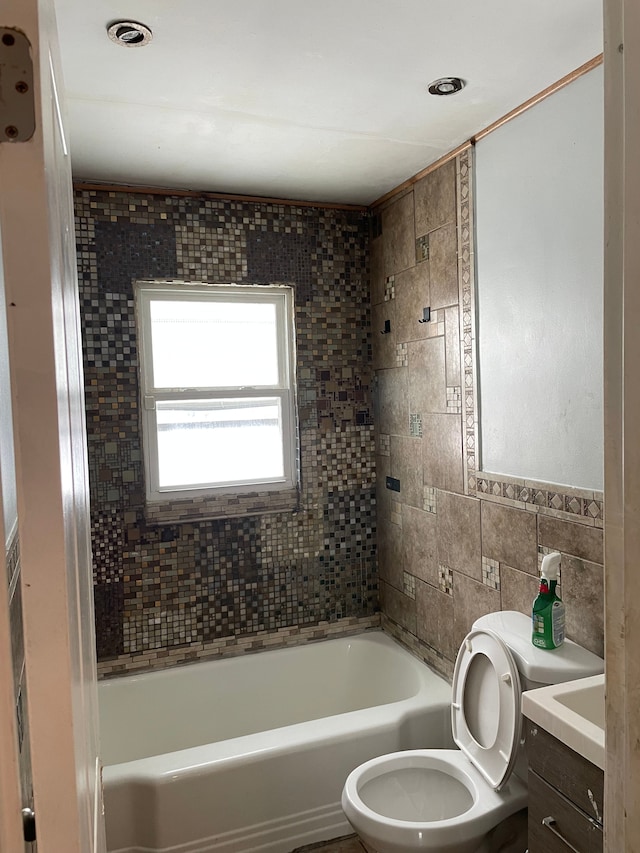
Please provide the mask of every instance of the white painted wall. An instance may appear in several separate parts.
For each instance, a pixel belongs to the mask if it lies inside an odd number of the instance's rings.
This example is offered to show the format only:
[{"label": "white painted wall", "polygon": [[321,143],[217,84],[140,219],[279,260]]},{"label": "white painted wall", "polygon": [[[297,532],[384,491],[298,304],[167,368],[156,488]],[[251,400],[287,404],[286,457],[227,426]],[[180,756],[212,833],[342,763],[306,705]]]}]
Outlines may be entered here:
[{"label": "white painted wall", "polygon": [[602,328],[603,272],[603,70],[598,67],[480,141],[476,149],[477,292],[479,356],[481,467],[485,471],[592,489],[603,489]]}]

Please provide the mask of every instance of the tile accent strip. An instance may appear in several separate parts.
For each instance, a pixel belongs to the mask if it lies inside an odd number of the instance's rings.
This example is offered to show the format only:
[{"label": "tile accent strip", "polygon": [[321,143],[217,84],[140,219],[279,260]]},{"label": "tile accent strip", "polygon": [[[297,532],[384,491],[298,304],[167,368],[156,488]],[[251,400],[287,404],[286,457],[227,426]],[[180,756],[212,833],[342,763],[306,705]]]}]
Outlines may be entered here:
[{"label": "tile accent strip", "polygon": [[462,392],[460,386],[446,386],[447,406],[447,412],[449,413],[460,414],[462,410]]},{"label": "tile accent strip", "polygon": [[416,239],[416,263],[429,259],[429,233]]},{"label": "tile accent strip", "polygon": [[498,561],[482,556],[482,583],[496,590],[500,590],[500,570]]},{"label": "tile accent strip", "polygon": [[364,631],[380,629],[380,613],[367,617],[350,617],[330,623],[321,622],[313,626],[283,628],[273,632],[260,631],[250,635],[226,637],[207,643],[197,642],[171,648],[148,651],[140,655],[124,654],[112,660],[98,662],[98,677],[102,679],[137,672],[161,669],[180,664],[186,664],[200,661],[237,656],[269,649],[284,648],[343,636],[347,636]]},{"label": "tile accent strip", "polygon": [[462,394],[463,434],[463,459],[465,492],[472,495],[476,494],[476,451],[478,439],[476,355],[475,302],[473,236],[473,206],[470,151],[465,149],[456,159],[457,200],[458,210],[458,261],[461,353],[463,383]]},{"label": "tile accent strip", "polygon": [[448,566],[442,565],[438,565],[438,572],[439,586],[441,591],[451,596],[453,592],[453,572]]},{"label": "tile accent strip", "polygon": [[437,513],[437,493],[435,487],[425,486],[423,488],[423,509],[428,512],[435,514]]},{"label": "tile accent strip", "polygon": [[380,455],[385,456],[390,456],[390,435],[386,434],[378,433],[378,451]]},{"label": "tile accent strip", "polygon": [[414,437],[422,437],[423,435],[422,415],[419,413],[410,413],[410,435]]},{"label": "tile accent strip", "polygon": [[384,301],[389,301],[395,299],[395,276],[391,275],[386,278],[385,282],[384,297]]},{"label": "tile accent strip", "polygon": [[396,346],[396,367],[404,367],[408,365],[408,343],[397,343]]},{"label": "tile accent strip", "polygon": [[416,596],[416,580],[415,576],[405,571],[403,574],[403,588],[404,594],[410,598],[415,600]]}]

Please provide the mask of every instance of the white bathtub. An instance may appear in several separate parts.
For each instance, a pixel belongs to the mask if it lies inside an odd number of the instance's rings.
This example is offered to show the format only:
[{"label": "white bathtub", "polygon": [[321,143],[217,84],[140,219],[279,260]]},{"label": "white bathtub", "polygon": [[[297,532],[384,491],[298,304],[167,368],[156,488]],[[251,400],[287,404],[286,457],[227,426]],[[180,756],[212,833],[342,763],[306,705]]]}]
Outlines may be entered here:
[{"label": "white bathtub", "polygon": [[99,684],[107,836],[109,853],[234,853],[257,850],[282,853],[308,843],[337,837],[351,831],[340,807],[341,790],[350,770],[371,757],[404,748],[453,746],[450,731],[450,685],[380,631],[360,635],[109,680]]}]

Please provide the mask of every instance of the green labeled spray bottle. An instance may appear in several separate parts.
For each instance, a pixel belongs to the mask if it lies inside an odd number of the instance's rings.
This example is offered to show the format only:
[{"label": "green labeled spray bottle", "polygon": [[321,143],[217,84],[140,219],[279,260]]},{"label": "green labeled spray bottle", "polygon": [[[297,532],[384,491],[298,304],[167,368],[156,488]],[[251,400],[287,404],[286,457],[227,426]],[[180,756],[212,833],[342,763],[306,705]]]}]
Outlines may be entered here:
[{"label": "green labeled spray bottle", "polygon": [[532,614],[532,642],[534,646],[545,649],[555,649],[563,644],[565,637],[565,606],[556,593],[559,566],[561,557],[560,553],[554,552],[543,557],[541,568],[541,576],[539,592],[533,603]]}]

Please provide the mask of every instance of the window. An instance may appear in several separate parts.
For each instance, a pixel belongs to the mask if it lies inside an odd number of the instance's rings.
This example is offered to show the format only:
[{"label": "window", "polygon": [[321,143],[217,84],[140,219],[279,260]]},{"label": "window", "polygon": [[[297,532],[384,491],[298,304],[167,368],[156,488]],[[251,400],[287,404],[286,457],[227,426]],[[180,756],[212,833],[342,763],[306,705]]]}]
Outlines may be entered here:
[{"label": "window", "polygon": [[137,288],[137,314],[139,327],[141,396],[147,501],[156,502],[194,497],[289,489],[296,485],[294,372],[293,363],[293,309],[291,288],[282,286],[218,286],[140,283]]}]

